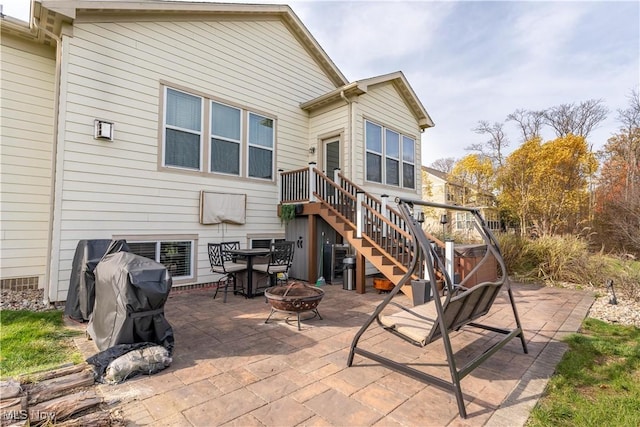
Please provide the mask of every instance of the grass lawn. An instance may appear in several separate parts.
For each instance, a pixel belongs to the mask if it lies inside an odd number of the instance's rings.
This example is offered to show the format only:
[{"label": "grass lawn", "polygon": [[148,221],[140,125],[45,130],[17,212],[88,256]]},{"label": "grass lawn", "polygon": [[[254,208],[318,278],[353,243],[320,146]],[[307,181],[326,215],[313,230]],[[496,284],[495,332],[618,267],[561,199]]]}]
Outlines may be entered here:
[{"label": "grass lawn", "polygon": [[2,310],[0,314],[0,378],[5,379],[22,374],[26,374],[53,368],[69,362],[76,363],[82,362],[83,358],[74,345],[70,338],[83,333],[63,327],[63,312],[58,310],[44,312],[16,311]]},{"label": "grass lawn", "polygon": [[548,385],[544,396],[532,412],[527,424],[528,427],[548,426],[599,426],[615,427],[640,426],[640,329],[628,326],[611,325],[594,319],[585,319],[581,334],[574,334],[567,338],[570,349],[564,356]]}]

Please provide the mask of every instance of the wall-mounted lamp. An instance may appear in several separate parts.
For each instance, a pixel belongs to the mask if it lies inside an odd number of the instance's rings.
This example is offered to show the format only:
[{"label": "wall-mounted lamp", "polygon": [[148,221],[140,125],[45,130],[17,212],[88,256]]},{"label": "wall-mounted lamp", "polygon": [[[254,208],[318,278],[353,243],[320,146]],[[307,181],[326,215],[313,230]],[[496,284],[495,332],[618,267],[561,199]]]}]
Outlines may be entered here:
[{"label": "wall-mounted lamp", "polygon": [[311,154],[315,154],[316,150],[316,148],[314,147],[310,147],[309,149],[309,153]]},{"label": "wall-mounted lamp", "polygon": [[114,123],[102,120],[96,119],[94,122],[94,138],[104,140],[113,141]]}]

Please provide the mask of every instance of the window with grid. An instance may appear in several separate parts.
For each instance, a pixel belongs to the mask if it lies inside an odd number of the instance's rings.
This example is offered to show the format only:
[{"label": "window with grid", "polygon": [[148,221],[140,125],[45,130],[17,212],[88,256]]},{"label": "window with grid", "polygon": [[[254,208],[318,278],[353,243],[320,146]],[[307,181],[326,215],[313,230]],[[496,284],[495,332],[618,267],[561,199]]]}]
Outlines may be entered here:
[{"label": "window with grid", "polygon": [[456,230],[469,230],[473,228],[474,220],[472,214],[468,212],[456,212]]},{"label": "window with grid", "polygon": [[380,183],[387,185],[415,189],[415,139],[406,136],[365,119],[366,176],[367,181]]},{"label": "window with grid", "polygon": [[188,278],[193,276],[193,241],[134,241],[128,240],[127,243],[131,252],[144,257],[151,259],[164,265],[174,279],[179,279]]}]

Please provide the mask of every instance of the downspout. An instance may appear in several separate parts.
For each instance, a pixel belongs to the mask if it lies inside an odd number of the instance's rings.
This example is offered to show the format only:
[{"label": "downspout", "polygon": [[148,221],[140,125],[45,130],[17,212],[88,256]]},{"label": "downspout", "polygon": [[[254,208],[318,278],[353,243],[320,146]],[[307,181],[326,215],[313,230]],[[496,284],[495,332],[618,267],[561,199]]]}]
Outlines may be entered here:
[{"label": "downspout", "polygon": [[32,16],[31,23],[31,27],[41,31],[56,42],[56,64],[54,84],[54,115],[51,166],[51,188],[49,200],[50,211],[47,243],[45,275],[44,280],[44,298],[43,302],[48,305],[50,304],[50,284],[53,238],[54,213],[56,186],[58,135],[58,119],[59,109],[61,65],[62,53],[61,38],[41,26],[35,16]]},{"label": "downspout", "polygon": [[355,156],[353,155],[354,151],[353,142],[353,111],[352,102],[346,96],[343,89],[340,93],[340,97],[345,101],[348,106],[348,115],[349,119],[347,125],[347,133],[349,140],[349,146],[351,149],[349,150],[350,164],[348,176],[354,182],[355,161],[354,160]]}]

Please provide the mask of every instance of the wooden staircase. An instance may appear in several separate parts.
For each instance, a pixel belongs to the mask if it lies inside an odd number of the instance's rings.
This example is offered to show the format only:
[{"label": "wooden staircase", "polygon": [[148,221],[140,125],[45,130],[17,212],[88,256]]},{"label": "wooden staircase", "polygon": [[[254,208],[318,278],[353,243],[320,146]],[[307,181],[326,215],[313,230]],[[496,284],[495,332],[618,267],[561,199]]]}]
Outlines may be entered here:
[{"label": "wooden staircase", "polygon": [[[310,163],[310,167],[280,174],[279,191],[281,203],[295,203],[306,202],[304,212],[309,215],[318,215],[338,233],[361,255],[374,266],[388,279],[394,284],[398,284],[401,278],[407,271],[414,253],[414,243],[406,225],[399,212],[386,204],[386,200],[377,199],[336,171],[332,180]],[[429,235],[429,239],[433,241],[439,246],[444,247],[444,243]],[[411,291],[402,289],[406,293]]]},{"label": "wooden staircase", "polygon": [[407,270],[407,266],[400,263],[365,234],[360,238],[356,238],[356,229],[355,225],[347,222],[329,206],[323,203],[319,210],[319,216],[343,237],[343,239],[353,247],[357,253],[362,255],[388,279],[394,284],[398,283]]}]

